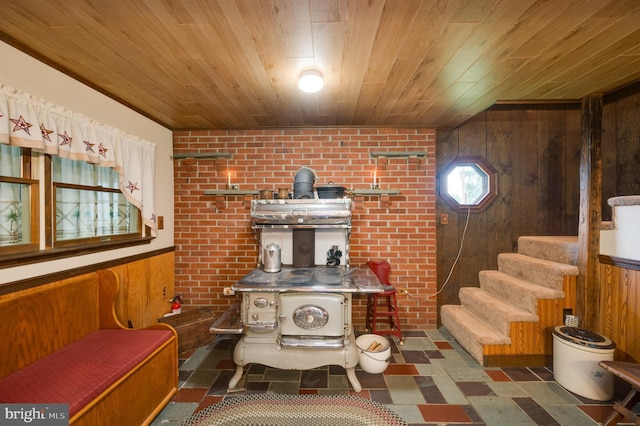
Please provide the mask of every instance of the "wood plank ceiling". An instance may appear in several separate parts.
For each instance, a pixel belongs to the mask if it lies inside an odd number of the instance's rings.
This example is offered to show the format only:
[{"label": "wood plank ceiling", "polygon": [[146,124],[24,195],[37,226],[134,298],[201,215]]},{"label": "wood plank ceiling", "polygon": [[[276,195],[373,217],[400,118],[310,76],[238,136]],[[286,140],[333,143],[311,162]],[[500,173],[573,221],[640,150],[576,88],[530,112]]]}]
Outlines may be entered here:
[{"label": "wood plank ceiling", "polygon": [[[172,129],[277,127],[296,126],[422,126],[438,128],[454,127],[497,102],[552,101],[576,100],[590,93],[611,91],[640,79],[640,0],[147,0],[0,0],[0,39],[65,72]],[[295,86],[298,75],[306,69],[317,69],[325,76],[325,88],[318,94],[304,94]]]}]

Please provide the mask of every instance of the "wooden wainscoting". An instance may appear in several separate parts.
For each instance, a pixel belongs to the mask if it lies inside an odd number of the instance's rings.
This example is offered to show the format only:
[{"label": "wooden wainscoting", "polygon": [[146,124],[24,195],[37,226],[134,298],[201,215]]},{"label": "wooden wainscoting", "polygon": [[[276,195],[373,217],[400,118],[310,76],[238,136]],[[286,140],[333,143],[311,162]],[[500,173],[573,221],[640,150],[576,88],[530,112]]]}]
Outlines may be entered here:
[{"label": "wooden wainscoting", "polygon": [[121,287],[116,302],[116,315],[123,325],[131,325],[135,328],[145,327],[157,323],[159,318],[170,311],[170,301],[174,296],[175,286],[174,251],[110,267],[108,269],[116,273],[119,277]]},{"label": "wooden wainscoting", "polygon": [[608,337],[616,343],[617,347],[615,359],[619,361],[640,362],[640,271],[631,265],[626,267],[602,263],[601,257],[600,272],[600,328],[598,332]]}]

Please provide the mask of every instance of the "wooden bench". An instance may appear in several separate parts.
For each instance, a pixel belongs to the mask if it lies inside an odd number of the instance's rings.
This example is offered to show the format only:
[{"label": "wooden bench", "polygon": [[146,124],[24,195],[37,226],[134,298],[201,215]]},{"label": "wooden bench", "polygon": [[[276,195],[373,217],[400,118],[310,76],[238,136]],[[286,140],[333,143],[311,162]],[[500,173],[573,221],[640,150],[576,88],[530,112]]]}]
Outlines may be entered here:
[{"label": "wooden bench", "polygon": [[173,328],[163,323],[136,330],[125,328],[115,316],[114,304],[119,285],[117,274],[105,270],[5,295],[0,298],[0,323],[3,329],[4,344],[0,350],[0,402],[33,404],[44,403],[69,404],[70,425],[99,425],[103,424],[134,425],[149,424],[177,392],[178,379],[177,362],[177,335]]},{"label": "wooden bench", "polygon": [[604,423],[605,426],[609,426],[616,425],[624,416],[638,425],[640,425],[640,416],[631,410],[640,400],[640,364],[628,362],[614,361],[600,361],[599,365],[604,369],[631,385],[631,389],[625,398],[620,402],[615,402],[612,413],[608,416]]}]

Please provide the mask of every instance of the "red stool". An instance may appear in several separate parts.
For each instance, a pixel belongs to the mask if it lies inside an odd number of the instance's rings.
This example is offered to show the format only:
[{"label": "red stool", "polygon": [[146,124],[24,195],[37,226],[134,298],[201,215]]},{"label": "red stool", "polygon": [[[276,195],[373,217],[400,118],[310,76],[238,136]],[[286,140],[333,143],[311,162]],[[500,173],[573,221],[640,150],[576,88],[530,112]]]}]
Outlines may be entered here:
[{"label": "red stool", "polygon": [[[384,286],[384,292],[367,294],[366,327],[367,331],[379,335],[396,335],[399,339],[399,344],[403,346],[403,340],[400,325],[397,303],[396,291],[395,287],[391,286],[389,280],[390,264],[384,260],[368,261],[367,264]],[[388,328],[378,329],[378,322],[387,322]],[[377,321],[380,319],[384,321]]]}]

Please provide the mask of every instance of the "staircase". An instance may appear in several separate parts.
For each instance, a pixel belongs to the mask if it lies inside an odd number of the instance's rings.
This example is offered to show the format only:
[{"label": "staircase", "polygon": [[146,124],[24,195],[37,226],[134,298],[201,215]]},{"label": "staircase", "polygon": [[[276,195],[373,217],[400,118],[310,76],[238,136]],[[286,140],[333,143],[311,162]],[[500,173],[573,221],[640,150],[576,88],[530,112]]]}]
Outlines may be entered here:
[{"label": "staircase", "polygon": [[559,237],[534,236],[518,238],[518,253],[503,253],[498,255],[498,270],[486,270],[479,273],[480,287],[462,287],[459,292],[460,305],[442,305],[441,310],[442,324],[466,351],[480,364],[486,366],[539,366],[549,364],[552,353],[552,328],[563,323],[564,309],[570,309],[575,312],[578,245],[577,237]]}]

